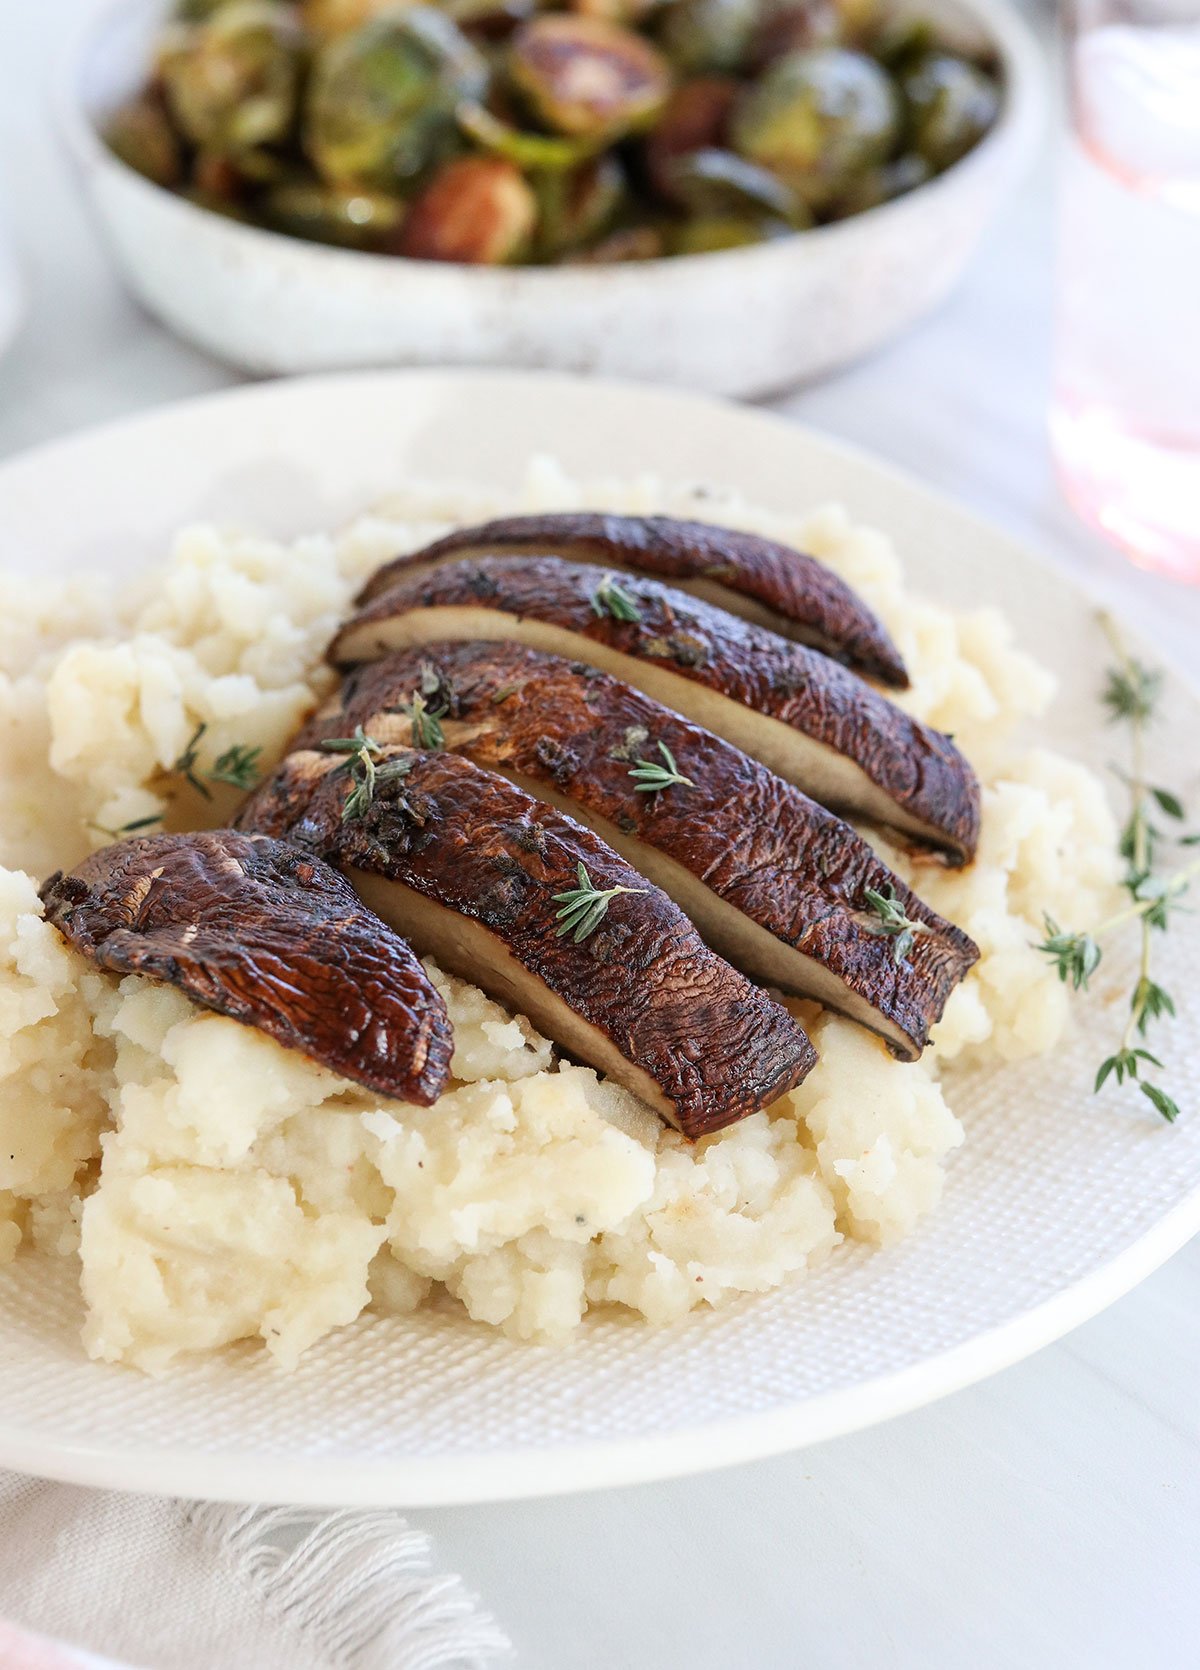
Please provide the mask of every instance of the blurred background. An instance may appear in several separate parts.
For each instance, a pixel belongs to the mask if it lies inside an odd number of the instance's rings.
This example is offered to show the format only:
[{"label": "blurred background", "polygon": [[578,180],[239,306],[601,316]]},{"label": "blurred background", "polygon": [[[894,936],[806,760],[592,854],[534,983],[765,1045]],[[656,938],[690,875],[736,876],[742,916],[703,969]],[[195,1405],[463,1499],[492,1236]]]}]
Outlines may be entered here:
[{"label": "blurred background", "polygon": [[[149,0],[55,0],[8,12],[0,85],[0,446],[5,452],[105,418],[263,373],[385,363],[517,364],[638,376],[759,399],[905,466],[1100,580],[1120,580],[1123,557],[1193,582],[1200,576],[1200,358],[1193,313],[1200,267],[1200,6],[1192,0],[1084,0],[1063,12],[1031,0],[942,0],[892,11],[848,0],[577,0],[547,16],[522,0],[455,0],[439,12],[381,9],[377,0],[184,0],[178,9]],[[1172,594],[1149,579],[1139,593],[1153,606]],[[1188,595],[1178,642],[1200,621]]]}]

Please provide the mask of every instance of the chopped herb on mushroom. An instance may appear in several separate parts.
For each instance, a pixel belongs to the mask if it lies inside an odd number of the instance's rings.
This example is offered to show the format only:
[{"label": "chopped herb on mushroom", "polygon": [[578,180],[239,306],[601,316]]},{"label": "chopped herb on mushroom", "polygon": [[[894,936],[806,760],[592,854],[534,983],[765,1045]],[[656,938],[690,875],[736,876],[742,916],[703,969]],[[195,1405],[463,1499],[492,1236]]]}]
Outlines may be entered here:
[{"label": "chopped herb on mushroom", "polygon": [[570,932],[576,944],[589,937],[606,915],[611,900],[618,895],[645,892],[649,890],[618,885],[605,890],[596,889],[584,865],[581,861],[577,867],[579,887],[552,896],[563,907],[554,914],[560,925],[556,931],[556,937],[562,937]]},{"label": "chopped herb on mushroom", "polygon": [[898,963],[902,962],[912,949],[917,935],[931,932],[926,924],[909,918],[898,901],[894,887],[889,885],[883,889],[866,888],[864,894],[868,908],[875,918],[864,923],[868,932],[893,938],[893,959]]},{"label": "chopped herb on mushroom", "polygon": [[635,623],[641,620],[641,610],[635,598],[611,575],[605,575],[592,594],[591,605],[595,614],[600,617],[607,615],[616,620]]},{"label": "chopped herb on mushroom", "polygon": [[448,714],[445,704],[430,708],[422,692],[416,692],[408,703],[401,710],[410,718],[412,747],[441,749],[445,742],[443,730],[440,721]]},{"label": "chopped herb on mushroom", "polygon": [[365,733],[360,724],[352,737],[323,739],[320,746],[326,752],[346,754],[349,758],[343,763],[351,775],[354,786],[342,809],[342,822],[348,822],[361,818],[373,802],[377,773],[375,763],[382,751],[381,745]]},{"label": "chopped herb on mushroom", "polygon": [[657,793],[674,786],[695,787],[694,781],[679,771],[675,759],[665,742],[659,741],[656,746],[663,757],[664,764],[638,758],[628,775],[636,780],[635,793]]}]

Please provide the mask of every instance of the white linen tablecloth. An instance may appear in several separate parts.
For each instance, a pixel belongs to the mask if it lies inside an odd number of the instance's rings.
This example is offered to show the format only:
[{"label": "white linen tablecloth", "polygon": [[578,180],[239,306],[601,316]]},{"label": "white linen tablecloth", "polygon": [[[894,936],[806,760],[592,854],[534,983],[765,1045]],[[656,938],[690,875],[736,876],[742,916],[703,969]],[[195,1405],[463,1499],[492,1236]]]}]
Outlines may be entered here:
[{"label": "white linen tablecloth", "polygon": [[[0,1618],[139,1670],[479,1670],[510,1658],[508,1639],[455,1576],[432,1572],[429,1538],[391,1510],[347,1511],[322,1515],[294,1509],[245,1509],[96,1491],[0,1474]],[[34,1646],[6,1636],[0,1621],[0,1670],[35,1670],[55,1662]]]}]

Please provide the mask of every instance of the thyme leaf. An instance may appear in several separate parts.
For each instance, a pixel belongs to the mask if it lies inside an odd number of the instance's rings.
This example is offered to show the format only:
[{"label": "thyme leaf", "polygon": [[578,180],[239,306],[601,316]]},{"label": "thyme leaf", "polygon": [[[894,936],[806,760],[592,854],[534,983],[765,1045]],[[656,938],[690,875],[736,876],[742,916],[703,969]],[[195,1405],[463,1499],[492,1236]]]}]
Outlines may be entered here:
[{"label": "thyme leaf", "polygon": [[1176,795],[1165,788],[1152,786],[1149,791],[1155,801],[1164,813],[1175,820],[1182,820],[1185,816],[1185,810],[1182,803]]},{"label": "thyme leaf", "polygon": [[350,769],[353,786],[342,807],[341,820],[343,824],[361,819],[373,802],[377,775],[373,757],[368,751],[364,750],[352,758]]},{"label": "thyme leaf", "polygon": [[208,801],[212,799],[211,790],[198,774],[198,755],[199,745],[207,730],[207,722],[201,722],[197,726],[187,744],[171,768],[173,773],[183,777],[195,791]]},{"label": "thyme leaf", "polygon": [[401,711],[410,719],[412,747],[435,750],[443,748],[445,741],[441,721],[448,713],[447,706],[440,704],[436,707],[429,707],[425,695],[419,691],[414,693],[410,701],[402,706]]},{"label": "thyme leaf", "polygon": [[867,909],[873,913],[875,920],[866,922],[865,927],[869,933],[893,938],[893,959],[898,965],[909,955],[919,934],[928,934],[931,930],[926,924],[909,918],[899,902],[894,887],[889,884],[885,889],[865,888],[864,893]]},{"label": "thyme leaf", "polygon": [[160,812],[135,819],[114,829],[93,821],[89,826],[114,840],[163,824],[165,814]]},{"label": "thyme leaf", "polygon": [[640,623],[642,617],[640,607],[635,598],[610,574],[605,574],[591,596],[591,606],[594,613],[600,617],[607,615],[619,621]]},{"label": "thyme leaf", "polygon": [[360,724],[356,728],[352,737],[334,737],[322,739],[319,745],[321,750],[332,753],[340,753],[352,755],[364,750],[377,757],[382,750],[382,745],[366,734]]},{"label": "thyme leaf", "polygon": [[674,786],[695,787],[694,781],[680,772],[669,748],[664,742],[660,741],[656,745],[663,758],[664,764],[637,758],[628,775],[636,781],[635,793],[657,793]]},{"label": "thyme leaf", "polygon": [[206,774],[209,781],[228,784],[239,789],[253,788],[259,780],[259,761],[263,750],[261,746],[253,747],[242,744],[234,744],[217,757],[212,767]]},{"label": "thyme leaf", "polygon": [[1049,914],[1044,914],[1044,924],[1047,938],[1037,946],[1038,950],[1054,960],[1060,980],[1071,984],[1074,990],[1086,989],[1091,976],[1099,965],[1102,957],[1101,948],[1090,934],[1064,931]]},{"label": "thyme leaf", "polygon": [[373,802],[377,778],[376,761],[382,752],[381,745],[365,733],[360,723],[352,737],[328,738],[322,740],[319,747],[327,752],[347,755],[340,768],[350,771],[353,786],[342,807],[341,820],[342,824],[362,818]]},{"label": "thyme leaf", "polygon": [[1179,1116],[1180,1110],[1178,1104],[1159,1086],[1149,1081],[1139,1081],[1139,1088],[1143,1095],[1147,1097],[1156,1110],[1169,1123],[1173,1123]]},{"label": "thyme leaf", "polygon": [[1109,711],[1109,723],[1128,721],[1143,725],[1151,719],[1161,689],[1163,678],[1161,671],[1148,668],[1124,651],[1123,646],[1114,645],[1120,658],[1117,666],[1109,669],[1101,699]]}]

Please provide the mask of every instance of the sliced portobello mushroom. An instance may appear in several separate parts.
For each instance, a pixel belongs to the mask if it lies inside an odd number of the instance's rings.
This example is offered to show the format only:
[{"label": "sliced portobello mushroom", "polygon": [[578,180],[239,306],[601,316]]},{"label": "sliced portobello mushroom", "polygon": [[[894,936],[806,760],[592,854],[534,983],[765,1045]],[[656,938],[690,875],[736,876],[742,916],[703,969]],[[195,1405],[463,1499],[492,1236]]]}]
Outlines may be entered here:
[{"label": "sliced portobello mushroom", "polygon": [[753,623],[820,650],[888,686],[902,688],[910,682],[902,658],[880,620],[833,571],[813,557],[756,534],[688,520],[583,512],[517,516],[459,529],[424,548],[395,559],[373,574],[358,598],[360,605],[374,600],[396,583],[448,561],[486,556],[552,555],[614,571],[633,571],[655,576]]},{"label": "sliced portobello mushroom", "polygon": [[293,744],[308,750],[361,729],[380,744],[411,743],[416,699],[433,715],[443,743],[581,820],[681,905],[710,945],[755,980],[813,998],[874,1030],[901,1059],[917,1059],[951,991],[979,956],[971,939],[920,902],[850,826],[738,750],[608,674],[521,645],[467,642],[410,649],[353,670]]},{"label": "sliced portobello mushroom", "polygon": [[786,1011],[706,947],[683,912],[588,829],[464,758],[446,752],[365,746],[357,755],[293,752],[238,813],[239,826],[287,838],[336,862],[371,908],[425,952],[525,1015],[566,1049],[626,1085],[687,1136],[697,1138],[769,1105],[802,1079],[816,1061],[808,1036]]},{"label": "sliced portobello mushroom", "polygon": [[910,717],[847,669],[825,656],[654,580],[604,573],[554,557],[461,559],[398,582],[350,619],[333,641],[329,658],[342,669],[415,645],[448,640],[512,640],[608,671],[739,747],[831,809],[873,822],[909,841],[936,849],[953,865],[972,857],[978,832],[979,788],[970,767],[947,737]]},{"label": "sliced portobello mushroom", "polygon": [[344,1077],[386,1096],[425,1106],[434,1103],[449,1079],[453,1034],[444,1002],[409,946],[364,906],[343,876],[308,852],[263,835],[217,830],[191,834],[162,834],[122,840],[91,855],[69,874],[55,873],[40,889],[46,915],[73,947],[102,968],[174,985],[199,1005],[249,1025]]}]

